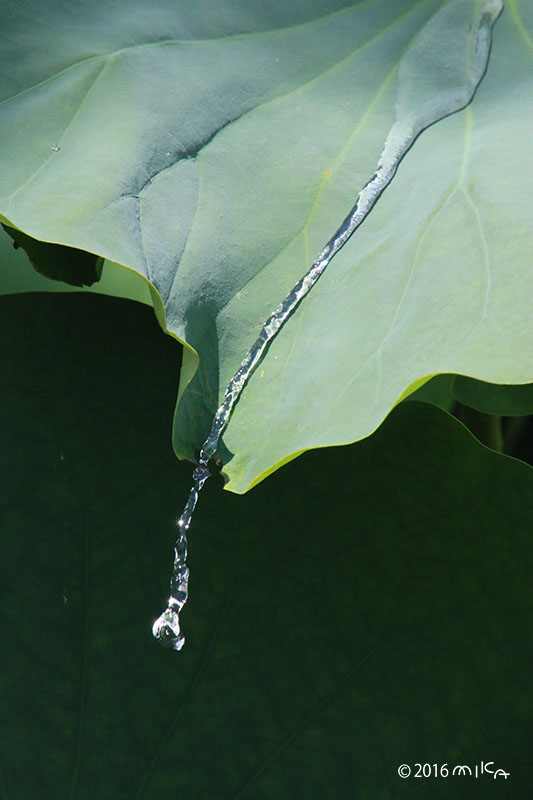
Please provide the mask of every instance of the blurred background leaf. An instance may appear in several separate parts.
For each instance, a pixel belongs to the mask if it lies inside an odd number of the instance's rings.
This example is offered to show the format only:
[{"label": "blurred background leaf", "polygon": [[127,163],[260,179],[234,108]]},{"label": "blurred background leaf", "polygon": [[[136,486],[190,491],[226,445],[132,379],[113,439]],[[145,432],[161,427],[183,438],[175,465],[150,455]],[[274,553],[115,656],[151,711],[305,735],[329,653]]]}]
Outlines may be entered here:
[{"label": "blurred background leaf", "polygon": [[454,398],[465,405],[487,414],[511,417],[519,417],[533,414],[533,384],[515,385],[505,385],[493,384],[464,376],[456,376],[452,389]]},{"label": "blurred background leaf", "polygon": [[430,403],[439,407],[446,411],[452,411],[455,404],[456,400],[452,392],[452,387],[455,376],[450,374],[441,374],[433,377],[424,384],[418,389],[406,398],[407,402],[412,400]]},{"label": "blurred background leaf", "polygon": [[[228,494],[212,479],[203,491],[190,537],[191,597],[182,618],[187,641],[180,655],[163,649],[151,638],[150,625],[166,603],[175,521],[189,488],[190,465],[177,463],[170,446],[169,423],[178,380],[178,347],[160,331],[150,309],[124,301],[78,295],[27,295],[0,299],[1,442],[2,592],[0,796],[9,800],[92,800],[96,797],[159,800],[177,796],[193,800],[396,799],[412,794],[425,800],[473,798],[523,800],[528,794],[531,646],[530,538],[533,479],[531,467],[481,447],[456,419],[429,404],[401,403],[373,436],[353,446],[314,451],[293,462],[244,497]],[[510,779],[399,779],[396,768],[403,763],[473,764],[490,760],[511,773]]]}]

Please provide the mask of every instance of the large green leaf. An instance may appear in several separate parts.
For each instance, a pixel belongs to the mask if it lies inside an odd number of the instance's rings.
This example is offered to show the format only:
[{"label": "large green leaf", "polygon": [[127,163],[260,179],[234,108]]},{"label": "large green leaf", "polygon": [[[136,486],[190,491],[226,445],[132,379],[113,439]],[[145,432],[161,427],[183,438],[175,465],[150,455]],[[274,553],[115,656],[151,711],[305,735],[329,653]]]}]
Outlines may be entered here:
[{"label": "large green leaf", "polygon": [[[137,271],[154,284],[156,312],[167,329],[187,344],[174,436],[177,453],[188,456],[201,444],[221,395],[264,319],[306,269],[351,206],[358,190],[372,174],[394,116],[397,71],[403,56],[444,6],[481,10],[479,0],[389,0],[250,3],[208,0],[195,4],[140,0],[110,9],[106,2],[57,4],[49,0],[9,0],[3,16],[0,63],[2,77],[0,215],[33,237],[85,249]],[[242,397],[224,438],[228,486],[239,493],[303,449],[360,439],[375,429],[398,399],[428,376],[442,372],[459,373],[494,382],[517,383],[533,380],[531,231],[531,122],[533,5],[525,0],[509,0],[496,28],[489,69],[470,107],[425,131],[402,163],[390,189],[278,337]],[[430,41],[424,87],[441,82],[443,70],[432,67],[432,50],[449,49],[450,68],[466,56],[445,27]]]},{"label": "large green leaf", "polygon": [[[486,450],[452,417],[428,405],[401,404],[373,437],[350,447],[308,453],[243,498],[226,494],[212,480],[203,491],[190,539],[191,595],[183,617],[187,642],[181,654],[159,648],[149,630],[165,601],[173,538],[171,523],[187,491],[190,468],[176,462],[168,445],[168,420],[176,387],[174,343],[162,336],[148,309],[101,297],[1,298],[0,368],[3,379],[0,427],[2,550],[0,565],[2,591],[0,795],[11,800],[122,798],[129,800],[188,800],[397,799],[413,792],[422,799],[524,800],[529,794],[527,723],[531,716],[530,667],[530,527],[533,471],[524,464]],[[511,773],[510,778],[399,779],[396,771],[401,763],[478,764],[485,760]]]}]

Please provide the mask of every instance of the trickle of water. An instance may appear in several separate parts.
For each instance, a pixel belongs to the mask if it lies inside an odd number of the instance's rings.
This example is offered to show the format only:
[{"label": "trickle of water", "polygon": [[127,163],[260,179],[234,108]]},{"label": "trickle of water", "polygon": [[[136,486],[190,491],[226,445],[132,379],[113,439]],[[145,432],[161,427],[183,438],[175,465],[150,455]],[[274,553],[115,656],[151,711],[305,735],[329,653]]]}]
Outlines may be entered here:
[{"label": "trickle of water", "polygon": [[184,509],[178,521],[178,536],[174,548],[174,561],[170,584],[170,594],[166,609],[154,623],[152,629],[153,635],[165,645],[180,651],[185,641],[180,629],[179,614],[188,597],[188,590],[189,570],[186,564],[187,554],[187,533],[198,498],[199,493],[210,474],[206,461],[198,463],[193,472],[193,483]]},{"label": "trickle of water", "polygon": [[51,150],[54,152],[59,152],[61,148],[60,147],[60,146],[54,143],[54,144],[51,145]]},{"label": "trickle of water", "polygon": [[383,192],[393,179],[401,161],[421,132],[440,120],[466,107],[471,101],[486,71],[490,54],[492,26],[503,9],[503,0],[486,0],[480,5],[478,0],[453,0],[430,19],[402,60],[399,70],[394,122],[389,132],[374,175],[359,192],[354,206],[306,274],[301,278],[267,320],[226,388],[222,402],[215,414],[210,431],[200,453],[199,461],[193,473],[193,484],[184,510],[178,522],[179,535],[175,545],[174,565],[170,583],[171,589],[167,607],[153,625],[153,634],[164,644],[180,651],[185,641],[180,629],[179,614],[187,599],[189,571],[186,565],[187,547],[186,535],[201,489],[210,475],[207,462],[215,455],[222,435],[245,386],[272,340],[321,276],[333,258],[368,215]]}]

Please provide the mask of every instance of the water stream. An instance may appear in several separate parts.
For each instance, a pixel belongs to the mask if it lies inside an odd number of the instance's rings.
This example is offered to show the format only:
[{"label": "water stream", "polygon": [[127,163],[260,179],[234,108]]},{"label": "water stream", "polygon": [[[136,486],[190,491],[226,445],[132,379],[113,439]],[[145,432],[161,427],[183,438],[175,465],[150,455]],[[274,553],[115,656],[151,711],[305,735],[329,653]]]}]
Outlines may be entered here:
[{"label": "water stream", "polygon": [[438,121],[466,107],[471,101],[486,71],[490,54],[492,26],[503,9],[502,0],[452,0],[429,20],[403,58],[399,68],[394,122],[389,132],[374,174],[358,193],[354,206],[306,274],[301,278],[267,320],[226,388],[222,402],[217,410],[193,474],[193,483],[184,510],[178,521],[179,534],[174,549],[174,561],[167,608],[153,624],[153,635],[163,643],[177,650],[182,648],[185,640],[180,628],[179,614],[188,597],[187,534],[200,491],[210,475],[208,463],[217,451],[220,439],[248,380],[262,358],[270,343],[322,275],[334,257],[368,215],[381,195],[393,179],[400,163],[421,132]]}]

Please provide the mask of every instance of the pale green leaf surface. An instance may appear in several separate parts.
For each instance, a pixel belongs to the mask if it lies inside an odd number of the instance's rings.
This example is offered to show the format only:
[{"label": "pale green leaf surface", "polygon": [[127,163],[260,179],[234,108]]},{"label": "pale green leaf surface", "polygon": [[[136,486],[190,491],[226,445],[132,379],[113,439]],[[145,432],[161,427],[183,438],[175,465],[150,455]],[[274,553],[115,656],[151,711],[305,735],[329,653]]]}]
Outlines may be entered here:
[{"label": "pale green leaf surface", "polygon": [[[356,193],[373,172],[393,118],[397,69],[405,52],[444,2],[371,0],[343,7],[344,3],[270,4],[262,10],[242,3],[151,4],[149,14],[138,1],[127,11],[105,15],[103,2],[83,9],[86,30],[71,24],[77,5],[27,4],[33,24],[8,15],[2,70],[8,77],[0,118],[4,154],[0,182],[0,214],[31,235],[86,249],[134,269],[153,283],[165,307],[167,328],[200,355],[200,368],[187,389],[183,380],[174,436],[176,451],[185,456],[201,444],[221,395],[263,320],[302,275],[353,203]],[[510,0],[496,27],[489,69],[470,107],[425,131],[402,163],[390,189],[278,337],[243,394],[224,439],[229,487],[240,493],[301,450],[360,439],[374,430],[401,396],[420,378],[441,372],[460,373],[495,382],[517,383],[533,380],[531,239],[531,112],[524,100],[533,92],[532,4]],[[197,354],[186,350],[183,375],[190,380]],[[47,48],[30,47],[44,24]]]}]

